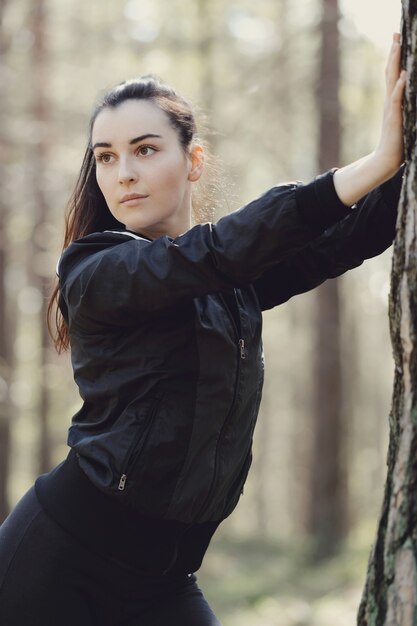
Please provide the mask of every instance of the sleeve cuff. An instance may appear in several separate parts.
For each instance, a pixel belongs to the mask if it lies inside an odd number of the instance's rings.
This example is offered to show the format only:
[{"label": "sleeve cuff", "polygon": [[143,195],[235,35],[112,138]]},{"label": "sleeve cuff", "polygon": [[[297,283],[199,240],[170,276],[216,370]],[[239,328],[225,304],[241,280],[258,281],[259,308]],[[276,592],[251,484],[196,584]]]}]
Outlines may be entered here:
[{"label": "sleeve cuff", "polygon": [[380,191],[387,205],[393,207],[397,209],[401,191],[405,169],[405,164],[403,164],[395,175],[380,186]]},{"label": "sleeve cuff", "polygon": [[318,235],[345,217],[351,212],[351,208],[342,203],[336,192],[333,179],[333,175],[338,168],[334,168],[316,177],[312,182],[305,184],[299,183],[296,189],[296,200],[298,208],[303,218],[311,230]]}]

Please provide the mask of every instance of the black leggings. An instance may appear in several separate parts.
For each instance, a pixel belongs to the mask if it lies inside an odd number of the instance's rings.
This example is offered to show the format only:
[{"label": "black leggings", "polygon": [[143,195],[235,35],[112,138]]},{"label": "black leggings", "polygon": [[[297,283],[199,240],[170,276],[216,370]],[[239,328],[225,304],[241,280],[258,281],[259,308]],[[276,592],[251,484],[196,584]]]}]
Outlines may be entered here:
[{"label": "black leggings", "polygon": [[98,554],[81,544],[52,520],[40,505],[32,486],[0,528],[0,626],[221,626],[210,608],[197,584],[195,574],[189,574],[173,577],[148,575],[112,558]]}]

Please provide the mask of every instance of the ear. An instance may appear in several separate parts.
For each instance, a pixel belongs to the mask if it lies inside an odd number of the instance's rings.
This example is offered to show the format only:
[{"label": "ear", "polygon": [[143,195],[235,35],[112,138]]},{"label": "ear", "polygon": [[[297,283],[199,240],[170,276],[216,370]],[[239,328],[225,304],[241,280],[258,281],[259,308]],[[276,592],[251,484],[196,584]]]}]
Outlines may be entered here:
[{"label": "ear", "polygon": [[197,144],[192,147],[190,154],[190,169],[189,173],[188,178],[191,182],[195,182],[199,180],[204,170],[204,152],[202,146]]}]

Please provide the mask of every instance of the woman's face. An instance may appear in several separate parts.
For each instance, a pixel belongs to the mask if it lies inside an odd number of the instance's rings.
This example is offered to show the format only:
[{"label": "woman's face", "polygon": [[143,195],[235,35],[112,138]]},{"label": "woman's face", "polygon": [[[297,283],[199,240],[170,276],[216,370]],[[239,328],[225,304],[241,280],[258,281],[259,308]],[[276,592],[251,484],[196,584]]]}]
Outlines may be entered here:
[{"label": "woman's face", "polygon": [[191,183],[200,177],[203,167],[202,149],[197,145],[188,155],[184,152],[175,129],[171,126],[168,116],[153,102],[145,100],[128,100],[114,108],[105,108],[98,115],[92,128],[92,143],[96,164],[96,175],[98,184],[113,216],[130,230],[141,233],[152,239],[162,235],[177,236],[190,228],[191,201]]}]

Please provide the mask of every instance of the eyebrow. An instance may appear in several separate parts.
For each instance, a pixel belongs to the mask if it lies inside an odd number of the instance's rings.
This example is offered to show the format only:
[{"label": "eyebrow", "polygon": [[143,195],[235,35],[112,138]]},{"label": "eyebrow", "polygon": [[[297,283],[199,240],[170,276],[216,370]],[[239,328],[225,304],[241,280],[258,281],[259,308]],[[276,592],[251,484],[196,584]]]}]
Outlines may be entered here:
[{"label": "eyebrow", "polygon": [[[157,134],[150,133],[146,133],[148,134],[141,135],[130,140],[128,144],[133,145],[142,141],[149,138],[162,138],[162,136]],[[93,146],[92,148],[93,152],[96,148],[100,147],[107,148],[111,148],[113,144],[106,142],[96,142]]]}]

